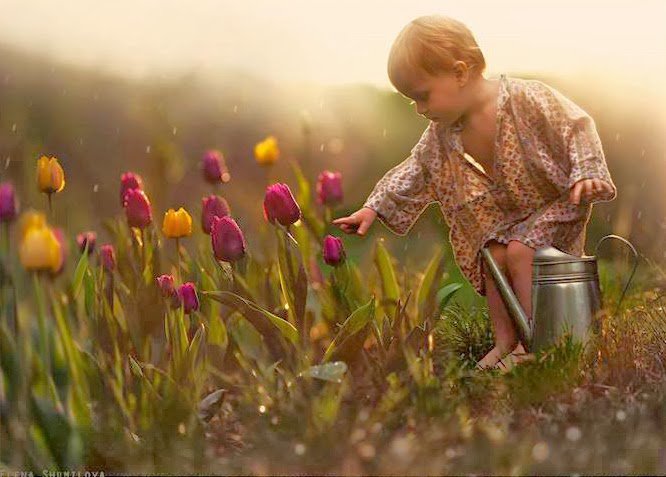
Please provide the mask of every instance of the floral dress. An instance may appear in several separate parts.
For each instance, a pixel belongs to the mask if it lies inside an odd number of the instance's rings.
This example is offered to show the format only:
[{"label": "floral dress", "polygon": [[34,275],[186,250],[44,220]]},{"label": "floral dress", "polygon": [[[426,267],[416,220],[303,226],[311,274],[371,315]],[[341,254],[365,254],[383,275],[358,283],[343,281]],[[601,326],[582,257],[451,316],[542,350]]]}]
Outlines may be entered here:
[{"label": "floral dress", "polygon": [[582,256],[584,252],[585,233],[593,205],[582,200],[580,206],[569,203],[570,188],[581,179],[602,179],[612,186],[613,192],[605,192],[594,201],[610,201],[616,197],[617,192],[609,173],[599,137],[592,119],[585,111],[554,89],[539,81],[513,78],[502,75],[499,80],[493,172],[489,175],[465,153],[461,138],[462,126],[460,120],[447,128],[435,122],[431,122],[407,159],[388,171],[375,186],[364,205],[376,211],[379,219],[395,234],[405,235],[430,202],[438,202],[450,230],[449,237],[456,261],[462,272],[479,294],[485,295],[485,282],[480,251],[490,239],[506,244],[511,240],[517,240],[535,249],[550,245],[570,254]]}]

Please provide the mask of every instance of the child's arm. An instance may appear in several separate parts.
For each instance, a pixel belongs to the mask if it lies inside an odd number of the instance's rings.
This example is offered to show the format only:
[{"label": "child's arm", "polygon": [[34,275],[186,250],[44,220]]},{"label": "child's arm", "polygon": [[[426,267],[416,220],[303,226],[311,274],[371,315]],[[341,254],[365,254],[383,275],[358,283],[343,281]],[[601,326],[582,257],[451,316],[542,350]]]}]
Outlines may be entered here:
[{"label": "child's arm", "polygon": [[540,82],[534,82],[532,91],[528,92],[528,99],[536,109],[552,141],[564,151],[557,155],[568,161],[567,167],[570,171],[568,184],[571,204],[578,205],[582,196],[589,201],[610,201],[616,197],[617,191],[609,173],[600,139],[593,120],[582,108],[556,90]]},{"label": "child's arm", "polygon": [[358,235],[364,235],[376,216],[392,231],[401,236],[405,235],[428,204],[438,200],[436,191],[423,162],[437,159],[431,155],[439,153],[438,141],[434,123],[431,122],[419,141],[412,150],[410,156],[401,163],[389,170],[378,182],[360,210],[349,216],[336,219],[333,223],[340,226],[344,231],[349,231],[343,225],[358,225]]}]

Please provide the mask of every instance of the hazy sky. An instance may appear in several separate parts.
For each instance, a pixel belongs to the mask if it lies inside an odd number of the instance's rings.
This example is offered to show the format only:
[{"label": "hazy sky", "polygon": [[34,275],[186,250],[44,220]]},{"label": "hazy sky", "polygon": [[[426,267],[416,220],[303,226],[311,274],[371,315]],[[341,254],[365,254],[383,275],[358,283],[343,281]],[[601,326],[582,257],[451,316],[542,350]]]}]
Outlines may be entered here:
[{"label": "hazy sky", "polygon": [[666,0],[466,0],[462,1],[426,0],[283,0],[279,2],[264,0],[0,0],[0,41],[52,54],[60,59],[139,76],[156,71],[211,70],[233,66],[278,79],[332,83],[364,81],[387,87],[386,59],[392,40],[405,23],[421,14],[438,13],[453,16],[469,24],[484,51],[491,75],[506,71],[557,72],[567,77],[589,72],[601,73],[636,85],[657,84],[666,70]]}]

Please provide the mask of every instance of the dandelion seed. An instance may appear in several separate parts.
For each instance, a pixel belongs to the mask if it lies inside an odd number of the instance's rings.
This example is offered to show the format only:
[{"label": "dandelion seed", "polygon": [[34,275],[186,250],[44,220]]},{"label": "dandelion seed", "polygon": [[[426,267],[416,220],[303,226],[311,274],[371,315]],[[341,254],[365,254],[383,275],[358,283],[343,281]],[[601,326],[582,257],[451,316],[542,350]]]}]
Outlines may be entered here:
[{"label": "dandelion seed", "polygon": [[616,413],[616,420],[621,422],[625,420],[627,416],[625,411],[621,410],[618,410]]},{"label": "dandelion seed", "polygon": [[258,408],[258,410],[260,414],[264,414],[266,411],[266,407],[264,405],[260,405]]},{"label": "dandelion seed", "polygon": [[324,150],[325,145],[322,143],[320,146],[320,152],[323,152]]},{"label": "dandelion seed", "polygon": [[541,441],[536,444],[535,445],[532,450],[532,456],[535,461],[539,462],[543,462],[548,458],[549,454],[549,448],[547,443]]},{"label": "dandelion seed", "polygon": [[177,127],[173,127],[172,131],[172,135],[174,135],[174,137],[177,133],[178,129]]},{"label": "dandelion seed", "polygon": [[94,193],[98,192],[99,189],[99,185],[98,184],[94,184],[93,188],[93,192],[96,192]]},{"label": "dandelion seed", "polygon": [[82,145],[83,145],[83,138],[80,138],[79,140],[79,144]]},{"label": "dandelion seed", "polygon": [[581,439],[582,435],[582,434],[581,430],[577,427],[575,426],[571,426],[573,427],[569,427],[566,431],[566,437],[569,441],[576,442]]},{"label": "dandelion seed", "polygon": [[16,132],[17,128],[17,124],[15,123],[13,123],[11,129],[11,130],[13,133]]},{"label": "dandelion seed", "polygon": [[351,433],[350,438],[351,443],[355,443],[359,442],[365,438],[366,436],[366,431],[361,428],[357,428]]},{"label": "dandelion seed", "polygon": [[385,138],[386,138],[387,134],[387,130],[385,127],[382,132],[382,137]]},{"label": "dandelion seed", "polygon": [[295,454],[300,456],[304,454],[306,451],[306,446],[302,443],[297,443],[296,445],[295,443],[294,450]]},{"label": "dandelion seed", "polygon": [[151,146],[149,145],[147,146],[146,147],[146,153],[150,153],[151,151]]},{"label": "dandelion seed", "polygon": [[374,446],[368,443],[362,443],[358,448],[358,450],[359,456],[365,460],[369,460],[373,458],[374,458],[375,454],[376,454]]},{"label": "dandelion seed", "polygon": [[277,416],[273,416],[271,419],[271,423],[274,425],[277,425],[279,421],[278,417]]},{"label": "dandelion seed", "polygon": [[445,452],[445,455],[447,459],[451,459],[455,458],[457,454],[455,450],[452,448],[447,448]]},{"label": "dandelion seed", "polygon": [[616,132],[615,141],[619,141],[620,137],[620,135],[621,134],[617,133]]},{"label": "dandelion seed", "polygon": [[359,421],[363,422],[367,420],[369,418],[369,414],[368,410],[364,409],[363,409],[358,413],[358,417]]},{"label": "dandelion seed", "polygon": [[236,105],[234,105],[233,109],[233,113],[237,113],[238,111],[238,106]]},{"label": "dandelion seed", "polygon": [[9,157],[6,157],[5,164],[5,169],[8,169],[9,166],[11,161],[11,157],[7,156]]},{"label": "dandelion seed", "polygon": [[183,435],[186,433],[186,428],[184,423],[180,423],[178,427],[178,432]]}]

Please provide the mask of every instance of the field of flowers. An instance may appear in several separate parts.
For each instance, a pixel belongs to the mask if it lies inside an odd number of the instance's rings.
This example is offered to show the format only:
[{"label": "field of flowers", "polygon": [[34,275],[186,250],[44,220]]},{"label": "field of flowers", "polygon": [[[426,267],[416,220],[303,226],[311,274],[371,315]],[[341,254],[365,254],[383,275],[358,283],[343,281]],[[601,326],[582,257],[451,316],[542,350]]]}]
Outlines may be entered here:
[{"label": "field of flowers", "polygon": [[[103,220],[110,243],[98,243],[96,231],[71,231],[57,226],[66,211],[58,209],[58,195],[65,187],[66,174],[56,157],[40,156],[36,162],[36,186],[43,195],[43,203],[22,204],[11,182],[0,184],[1,252],[0,293],[0,469],[10,471],[52,469],[82,469],[138,473],[294,474],[607,473],[666,473],[666,388],[666,311],[663,307],[659,266],[641,269],[641,278],[618,312],[602,316],[601,334],[586,346],[566,340],[506,374],[474,371],[474,363],[493,343],[486,309],[454,300],[462,285],[448,279],[451,258],[442,246],[422,271],[401,270],[381,239],[372,244],[372,270],[362,270],[345,254],[345,244],[329,223],[343,200],[341,174],[325,170],[312,182],[291,159],[292,177],[266,183],[260,253],[250,250],[230,204],[218,193],[202,197],[200,210],[154,211],[140,175],[128,171],[119,178],[118,214]],[[218,191],[232,179],[221,151],[209,150],[201,160],[201,179]],[[252,153],[268,179],[281,151],[275,137],[258,143]],[[609,263],[601,263],[607,303],[616,303],[621,284]],[[202,234],[209,236],[188,248],[183,244]]]}]

